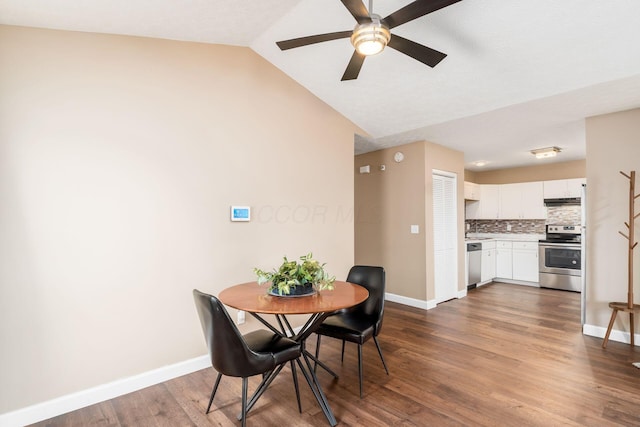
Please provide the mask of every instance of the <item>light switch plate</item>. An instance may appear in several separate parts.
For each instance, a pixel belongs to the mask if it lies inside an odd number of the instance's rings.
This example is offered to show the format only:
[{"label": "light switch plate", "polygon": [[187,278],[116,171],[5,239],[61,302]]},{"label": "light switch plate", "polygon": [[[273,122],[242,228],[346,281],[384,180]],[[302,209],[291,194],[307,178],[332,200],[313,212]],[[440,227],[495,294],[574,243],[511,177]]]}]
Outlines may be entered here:
[{"label": "light switch plate", "polygon": [[411,225],[411,234],[419,234],[419,225]]}]

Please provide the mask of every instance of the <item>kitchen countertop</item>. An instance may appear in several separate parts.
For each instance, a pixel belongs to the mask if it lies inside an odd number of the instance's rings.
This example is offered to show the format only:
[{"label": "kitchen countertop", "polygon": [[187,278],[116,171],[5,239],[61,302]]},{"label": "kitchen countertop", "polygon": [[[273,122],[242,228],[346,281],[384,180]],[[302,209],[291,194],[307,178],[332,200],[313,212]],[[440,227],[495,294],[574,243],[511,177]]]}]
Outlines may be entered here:
[{"label": "kitchen countertop", "polygon": [[465,239],[465,243],[474,243],[486,241],[490,240],[513,241],[524,241],[537,242],[540,240],[545,238],[545,234],[517,234],[505,233],[501,234],[489,233],[470,233]]}]

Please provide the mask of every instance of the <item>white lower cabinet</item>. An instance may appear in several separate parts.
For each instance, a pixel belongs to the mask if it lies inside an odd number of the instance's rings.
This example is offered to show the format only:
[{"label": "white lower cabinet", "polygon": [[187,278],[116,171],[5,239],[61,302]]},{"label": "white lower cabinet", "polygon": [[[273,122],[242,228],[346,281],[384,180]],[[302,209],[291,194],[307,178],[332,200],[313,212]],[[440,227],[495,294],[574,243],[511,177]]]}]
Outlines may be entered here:
[{"label": "white lower cabinet", "polygon": [[517,283],[520,282],[532,282],[531,284],[537,283],[539,279],[538,252],[538,242],[527,241],[497,240],[482,243],[481,268],[481,278],[480,283],[484,284],[494,279],[499,282],[501,278],[509,283],[513,283],[526,285],[529,283]]},{"label": "white lower cabinet", "polygon": [[539,267],[538,262],[538,244],[535,242],[513,242],[512,258],[513,264],[513,279],[532,282],[538,282]]},{"label": "white lower cabinet", "polygon": [[512,241],[496,241],[496,278],[511,279],[513,278],[512,251]]},{"label": "white lower cabinet", "polygon": [[481,268],[481,284],[489,281],[496,277],[496,244],[495,240],[490,242],[483,242],[482,245]]}]

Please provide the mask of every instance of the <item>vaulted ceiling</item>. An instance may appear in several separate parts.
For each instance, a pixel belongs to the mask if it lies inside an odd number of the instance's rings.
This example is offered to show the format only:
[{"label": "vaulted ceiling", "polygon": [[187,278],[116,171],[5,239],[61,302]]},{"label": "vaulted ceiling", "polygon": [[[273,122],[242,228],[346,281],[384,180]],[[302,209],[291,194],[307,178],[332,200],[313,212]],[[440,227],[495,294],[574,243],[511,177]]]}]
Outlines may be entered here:
[{"label": "vaulted ceiling", "polygon": [[[531,149],[552,146],[562,147],[562,152],[553,162],[585,158],[584,117],[640,107],[640,0],[599,1],[595,0],[464,0],[393,29],[392,33],[426,45],[449,55],[433,69],[388,47],[380,54],[366,59],[357,81],[339,81],[354,51],[348,37],[281,52],[275,41],[323,33],[352,29],[357,22],[339,0],[124,0],[0,0],[0,23],[5,24],[248,46],[369,133],[356,136],[355,154],[424,139],[463,151],[468,170],[481,170],[472,163],[481,159],[489,162],[484,170],[535,164]],[[408,4],[411,0],[374,0],[374,12],[383,17]]]}]

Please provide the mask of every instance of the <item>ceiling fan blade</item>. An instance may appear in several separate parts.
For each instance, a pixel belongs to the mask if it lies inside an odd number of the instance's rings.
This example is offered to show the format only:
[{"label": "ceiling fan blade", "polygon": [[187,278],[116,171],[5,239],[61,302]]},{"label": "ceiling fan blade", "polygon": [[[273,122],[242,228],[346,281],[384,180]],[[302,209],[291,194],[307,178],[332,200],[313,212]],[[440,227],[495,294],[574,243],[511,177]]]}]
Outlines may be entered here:
[{"label": "ceiling fan blade", "polygon": [[430,13],[458,2],[462,0],[417,0],[394,12],[382,20],[387,24],[390,29],[401,25]]},{"label": "ceiling fan blade", "polygon": [[369,13],[361,0],[341,0],[343,4],[349,11],[353,16],[359,24],[370,22],[371,20]]},{"label": "ceiling fan blade", "polygon": [[321,34],[317,35],[309,36],[287,40],[276,42],[276,43],[281,50],[286,50],[290,49],[304,46],[332,40],[350,37],[352,35],[352,31],[351,30],[345,31]]},{"label": "ceiling fan blade", "polygon": [[396,35],[392,35],[390,40],[388,46],[417,60],[433,68],[447,56],[446,54],[420,44]]},{"label": "ceiling fan blade", "polygon": [[365,55],[360,54],[355,50],[350,61],[341,79],[341,81],[349,80],[353,80],[357,79],[365,58]]}]

